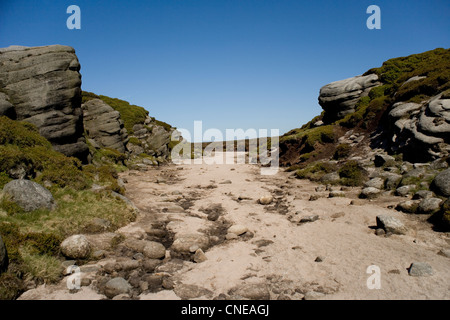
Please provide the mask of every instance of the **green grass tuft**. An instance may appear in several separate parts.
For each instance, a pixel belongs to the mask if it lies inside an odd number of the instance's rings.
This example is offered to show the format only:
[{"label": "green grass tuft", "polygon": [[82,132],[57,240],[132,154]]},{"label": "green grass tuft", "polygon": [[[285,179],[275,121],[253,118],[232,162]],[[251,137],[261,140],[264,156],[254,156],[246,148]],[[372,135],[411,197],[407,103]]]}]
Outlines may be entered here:
[{"label": "green grass tuft", "polygon": [[304,168],[296,171],[296,176],[301,179],[308,179],[313,181],[317,181],[325,175],[325,174],[333,172],[337,170],[337,166],[333,164],[328,162],[317,162],[312,164],[311,164]]},{"label": "green grass tuft", "polygon": [[357,161],[350,160],[345,163],[338,171],[340,178],[340,184],[348,186],[360,186],[364,183],[367,178],[367,172],[359,165]]},{"label": "green grass tuft", "polygon": [[333,159],[338,160],[347,158],[350,154],[351,150],[351,146],[349,144],[345,143],[341,144],[339,144],[336,148],[336,150],[333,156]]}]

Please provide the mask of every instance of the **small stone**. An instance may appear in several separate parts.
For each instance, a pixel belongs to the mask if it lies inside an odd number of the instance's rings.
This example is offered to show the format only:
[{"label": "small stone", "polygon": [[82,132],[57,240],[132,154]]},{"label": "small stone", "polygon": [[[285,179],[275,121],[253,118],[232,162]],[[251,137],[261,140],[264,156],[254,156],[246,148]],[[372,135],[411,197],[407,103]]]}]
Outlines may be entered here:
[{"label": "small stone", "polygon": [[128,259],[130,260],[127,260],[120,262],[121,270],[126,271],[130,271],[136,269],[140,267],[140,262],[136,260]]},{"label": "small stone", "polygon": [[315,262],[323,262],[324,258],[320,256],[318,256],[317,258],[316,256]]},{"label": "small stone", "polygon": [[92,258],[96,260],[99,260],[105,258],[107,253],[105,250],[95,250],[92,254]]},{"label": "small stone", "polygon": [[196,285],[184,284],[180,284],[175,286],[174,291],[176,295],[182,299],[192,299],[197,298],[203,296],[208,296],[212,295],[212,292],[204,288],[200,287]]},{"label": "small stone", "polygon": [[238,235],[238,236],[243,234],[248,231],[248,228],[242,225],[233,225],[228,229],[228,233],[230,233]]},{"label": "small stone", "polygon": [[143,278],[147,283],[150,290],[158,289],[158,288],[162,287],[163,281],[163,276],[160,274],[150,274],[148,275],[147,275]]},{"label": "small stone", "polygon": [[381,236],[386,234],[385,230],[382,228],[377,228],[375,232],[377,236]]},{"label": "small stone", "polygon": [[325,183],[331,183],[336,182],[340,180],[340,177],[338,172],[331,172],[333,173],[328,173],[321,177],[320,182]]},{"label": "small stone", "polygon": [[433,197],[433,192],[432,192],[428,190],[419,190],[413,195],[412,199],[415,200],[419,200],[431,198]]},{"label": "small stone", "polygon": [[443,201],[442,199],[436,198],[427,198],[429,199],[425,199],[420,202],[417,209],[417,213],[430,214],[436,213],[440,208],[440,206]]},{"label": "small stone", "polygon": [[83,235],[74,235],[67,238],[60,244],[62,254],[68,258],[75,259],[84,259],[88,257],[91,251],[91,246],[87,238]]},{"label": "small stone", "polygon": [[384,179],[380,177],[376,177],[374,178],[373,178],[364,184],[364,187],[368,188],[370,187],[378,189],[382,189],[384,185]]},{"label": "small stone", "polygon": [[144,248],[142,253],[148,258],[153,259],[157,259],[164,258],[165,256],[166,250],[164,246],[160,243],[152,241],[148,241]]},{"label": "small stone", "polygon": [[270,300],[270,294],[268,286],[264,283],[252,283],[250,284],[243,284],[233,288],[228,292],[229,295],[234,296],[240,296],[247,299],[254,300]]},{"label": "small stone", "polygon": [[331,191],[328,196],[329,198],[340,197],[345,197],[345,193],[342,191],[339,190],[335,191]]},{"label": "small stone", "polygon": [[326,187],[324,185],[320,185],[316,187],[315,190],[317,192],[321,192],[326,191]]},{"label": "small stone", "polygon": [[361,197],[359,198],[371,199],[376,198],[381,192],[381,190],[377,188],[373,187],[367,187],[363,189],[362,190],[359,196]]},{"label": "small stone", "polygon": [[199,263],[203,262],[207,260],[207,258],[205,254],[202,249],[197,249],[195,252],[194,256],[193,258],[194,262]]},{"label": "small stone", "polygon": [[149,273],[153,272],[160,264],[161,266],[161,260],[155,259],[146,259],[142,262],[142,266],[145,271]]},{"label": "small stone", "polygon": [[118,295],[113,297],[112,300],[132,300],[130,296],[127,294],[120,294]]},{"label": "small stone", "polygon": [[139,285],[139,289],[140,288],[142,292],[145,291],[147,291],[149,289],[149,285],[148,282],[144,281],[140,281]]},{"label": "small stone", "polygon": [[314,194],[310,196],[309,201],[314,201],[319,199],[321,197],[319,195],[315,194]]},{"label": "small stone", "polygon": [[375,156],[374,163],[376,167],[378,167],[390,165],[395,162],[395,161],[394,157],[387,155],[382,154],[378,154],[376,155]]},{"label": "small stone", "polygon": [[407,213],[415,213],[417,209],[419,202],[416,200],[409,200],[401,202],[395,207],[396,210],[401,211]]},{"label": "small stone", "polygon": [[299,223],[304,223],[313,222],[319,219],[319,217],[316,213],[316,215],[312,215],[304,216],[300,218]]},{"label": "small stone", "polygon": [[330,218],[335,219],[345,216],[345,213],[341,211],[341,212],[334,213],[334,214],[330,216],[332,217]]},{"label": "small stone", "polygon": [[388,233],[390,232],[394,234],[405,234],[407,230],[405,226],[401,221],[394,217],[387,215],[378,215],[376,218],[378,228],[382,228]]},{"label": "small stone", "polygon": [[388,273],[391,274],[401,274],[401,271],[397,269],[392,269],[394,270],[389,270]]},{"label": "small stone", "polygon": [[136,260],[141,261],[145,259],[145,257],[142,253],[138,252],[140,253],[137,253],[133,255],[133,259]]},{"label": "small stone", "polygon": [[386,175],[385,186],[385,188],[389,190],[396,189],[402,178],[402,176],[398,174],[392,173],[390,173]]},{"label": "small stone", "polygon": [[81,277],[81,281],[80,285],[83,287],[87,287],[88,286],[92,283],[92,279],[85,277]]},{"label": "small stone", "polygon": [[232,181],[230,180],[226,180],[219,183],[220,184],[232,184]]},{"label": "small stone", "polygon": [[271,204],[273,201],[273,197],[271,196],[264,196],[260,198],[259,201],[260,204],[265,205]]},{"label": "small stone", "polygon": [[190,253],[191,247],[194,245],[196,245],[203,250],[206,250],[209,246],[209,237],[206,235],[198,233],[194,233],[190,234],[177,234],[173,243],[171,247],[174,251],[181,253]]},{"label": "small stone", "polygon": [[185,212],[184,208],[178,205],[174,204],[168,204],[164,206],[163,205],[162,212],[175,213],[183,213]]},{"label": "small stone", "polygon": [[226,239],[227,240],[231,240],[238,239],[238,235],[237,235],[233,233],[228,233],[228,235],[227,233],[225,237]]},{"label": "small stone", "polygon": [[220,213],[217,211],[213,212],[212,212],[208,214],[207,219],[210,221],[217,221],[220,216]]},{"label": "small stone", "polygon": [[432,187],[436,194],[446,197],[450,197],[450,168],[445,170],[444,170],[437,174],[432,183]]},{"label": "small stone", "polygon": [[195,253],[199,248],[198,244],[196,244],[192,245],[189,249],[190,254],[191,253]]},{"label": "small stone", "polygon": [[114,274],[112,273],[117,272],[121,270],[121,265],[119,263],[115,262],[108,262],[103,266],[103,270],[107,273],[110,274]]},{"label": "small stone", "polygon": [[414,185],[404,185],[406,186],[402,186],[396,189],[396,195],[401,196],[403,197],[408,196],[409,193],[417,187]]},{"label": "small stone", "polygon": [[448,258],[450,258],[450,249],[442,249],[437,253],[440,255],[444,256]]},{"label": "small stone", "polygon": [[240,201],[245,200],[253,200],[252,198],[244,195],[239,195],[237,199]]},{"label": "small stone", "polygon": [[105,286],[105,295],[110,299],[118,295],[122,294],[126,294],[130,291],[132,287],[125,279],[120,277],[116,277],[108,281]]},{"label": "small stone", "polygon": [[174,282],[171,278],[165,277],[164,276],[162,283],[162,287],[165,289],[169,290],[173,290],[174,286]]},{"label": "small stone", "polygon": [[420,277],[421,276],[429,276],[433,275],[433,270],[431,266],[427,263],[421,262],[413,262],[409,268],[409,275],[412,276]]},{"label": "small stone", "polygon": [[80,266],[80,271],[83,273],[97,273],[100,269],[101,267],[99,265],[95,264],[85,264],[87,265]]}]

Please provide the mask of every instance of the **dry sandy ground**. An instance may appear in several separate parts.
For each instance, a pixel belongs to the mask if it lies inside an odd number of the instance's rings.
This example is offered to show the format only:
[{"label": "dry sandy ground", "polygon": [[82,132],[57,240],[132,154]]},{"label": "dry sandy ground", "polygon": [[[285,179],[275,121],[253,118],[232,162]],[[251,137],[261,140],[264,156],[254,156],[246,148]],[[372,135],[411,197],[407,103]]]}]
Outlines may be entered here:
[{"label": "dry sandy ground", "polygon": [[[259,166],[247,164],[185,164],[153,168],[146,172],[129,171],[121,175],[128,180],[127,195],[141,211],[137,221],[118,231],[129,237],[139,234],[149,222],[160,221],[167,223],[167,229],[175,234],[204,232],[220,224],[241,225],[249,229],[246,233],[234,239],[227,240],[206,250],[206,261],[199,263],[185,261],[183,267],[175,272],[172,278],[175,284],[196,285],[211,291],[213,295],[197,297],[201,299],[210,299],[229,292],[234,288],[241,288],[248,284],[256,284],[273,299],[299,299],[306,298],[329,299],[450,299],[450,259],[437,253],[443,249],[450,249],[449,234],[434,232],[423,217],[412,216],[387,208],[401,200],[397,197],[385,197],[373,201],[356,199],[359,189],[345,190],[346,197],[328,198],[328,191],[314,191],[318,184],[292,178],[290,173],[280,172],[271,176],[261,176]],[[103,297],[90,287],[86,287],[74,294],[69,294],[64,281],[58,286],[39,287],[24,294],[22,299],[99,299]],[[407,235],[377,236],[373,228],[378,214],[388,214],[399,218],[409,229]],[[407,269],[414,262],[426,262],[432,266],[434,275],[421,277],[410,276]],[[224,212],[217,222],[209,221],[200,209],[218,203],[223,206]],[[379,266],[381,289],[368,289],[367,281],[372,274],[367,272],[367,268],[372,265]],[[164,290],[159,292],[142,294],[139,299],[179,299],[174,290]],[[189,199],[192,206],[183,212],[171,212],[162,208],[181,199]],[[275,203],[267,206],[259,204],[256,200],[265,195],[273,195]],[[300,216],[319,215],[318,221],[297,224]],[[315,194],[320,197],[314,201],[309,201],[310,196]]]}]

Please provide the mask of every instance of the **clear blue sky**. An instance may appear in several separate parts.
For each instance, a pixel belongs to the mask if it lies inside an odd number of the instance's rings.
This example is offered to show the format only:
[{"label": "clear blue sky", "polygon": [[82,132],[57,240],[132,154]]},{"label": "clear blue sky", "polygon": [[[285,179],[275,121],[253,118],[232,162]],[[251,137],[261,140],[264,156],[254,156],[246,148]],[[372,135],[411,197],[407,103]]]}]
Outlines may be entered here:
[{"label": "clear blue sky", "polygon": [[[390,58],[417,53],[441,47],[448,48],[450,40],[450,0],[415,1],[373,0],[322,0],[312,1],[290,0],[133,0],[125,1],[103,0],[40,0],[0,0],[0,48],[12,45],[39,46],[53,44],[68,45],[74,47],[82,66],[82,89],[123,99],[146,108],[152,115],[177,127],[192,130],[194,120],[203,120],[204,128],[217,128],[225,132],[225,128],[255,128],[278,129],[283,133],[300,126],[322,112],[317,100],[320,88],[327,83],[361,74]],[[381,30],[370,30],[366,28],[367,8],[371,3],[381,7]],[[81,8],[81,30],[67,30],[67,6],[75,4]]]}]

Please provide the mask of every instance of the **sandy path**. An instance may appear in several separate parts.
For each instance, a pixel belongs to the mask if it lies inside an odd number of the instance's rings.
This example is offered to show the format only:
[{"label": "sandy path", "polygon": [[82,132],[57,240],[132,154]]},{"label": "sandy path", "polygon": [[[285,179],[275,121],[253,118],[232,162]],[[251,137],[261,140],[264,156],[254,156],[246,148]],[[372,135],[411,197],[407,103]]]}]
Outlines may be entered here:
[{"label": "sandy path", "polygon": [[[351,201],[357,199],[358,189],[345,190],[346,197],[328,198],[328,191],[314,191],[318,185],[305,180],[292,179],[289,173],[280,172],[273,176],[262,176],[258,166],[246,164],[214,165],[200,164],[184,164],[153,168],[145,172],[131,171],[121,174],[127,181],[127,195],[141,211],[137,221],[118,231],[128,237],[141,239],[150,226],[156,222],[164,224],[174,237],[187,233],[207,234],[218,240],[223,238],[224,234],[213,234],[210,230],[225,230],[230,225],[241,225],[249,229],[246,233],[213,246],[205,251],[206,261],[198,263],[184,260],[181,267],[168,273],[175,287],[153,293],[142,293],[138,299],[168,299],[191,298],[202,299],[244,297],[254,298],[291,299],[315,298],[322,299],[450,299],[450,259],[437,253],[442,249],[449,249],[450,242],[447,234],[434,232],[423,217],[410,216],[386,207],[399,202],[399,197],[386,197],[375,201],[361,200]],[[380,214],[388,214],[399,218],[409,229],[406,235],[377,236],[371,226],[376,225],[376,217]],[[429,263],[435,272],[431,277],[410,277],[407,268],[416,261]],[[367,288],[367,280],[371,274],[365,273],[370,264],[380,267],[381,289],[371,289]],[[220,203],[224,210],[217,221],[209,221],[202,209]],[[58,288],[47,287],[45,292],[46,298],[68,298],[61,284]],[[70,298],[99,299],[94,289],[87,286]],[[273,195],[274,203],[266,206],[259,204],[256,200],[265,195]],[[319,215],[318,221],[298,224],[299,216]],[[34,294],[25,294],[24,298],[36,298],[45,294],[33,290]],[[193,288],[210,290],[203,293],[192,293]],[[310,196],[315,194],[320,197],[314,201],[309,201]],[[188,205],[186,210],[178,210],[183,203]],[[187,293],[182,291],[183,285],[189,289]]]},{"label": "sandy path", "polygon": [[[274,176],[260,176],[259,167],[247,164],[221,165],[204,165],[182,165],[161,170],[164,175],[177,174],[173,184],[160,184],[148,183],[140,175],[128,177],[128,194],[138,207],[144,208],[148,205],[157,205],[151,192],[156,190],[163,195],[178,191],[184,194],[198,190],[202,195],[189,210],[190,216],[180,218],[181,228],[193,229],[207,227],[206,215],[198,209],[220,202],[227,213],[221,217],[232,223],[246,226],[254,236],[250,239],[240,237],[209,249],[206,253],[207,261],[200,263],[191,263],[177,273],[177,279],[186,284],[194,284],[213,291],[215,296],[246,283],[258,283],[269,288],[272,299],[281,295],[296,299],[302,298],[305,293],[312,291],[325,293],[324,299],[450,299],[449,258],[436,254],[443,248],[449,248],[449,241],[445,234],[434,233],[429,225],[405,214],[386,208],[390,204],[398,203],[398,198],[385,198],[376,202],[358,200],[358,205],[350,205],[351,199],[356,199],[357,190],[348,190],[345,198],[327,198],[328,192],[315,192],[316,184],[303,180],[289,179],[289,174],[281,172]],[[387,214],[400,218],[410,229],[407,235],[378,236],[368,227],[376,225],[376,215]],[[288,213],[268,212],[263,205],[257,203],[257,198],[272,194],[288,207]],[[407,268],[415,261],[428,262],[436,273],[430,277],[410,277]],[[381,271],[381,289],[368,289],[366,283],[369,275],[366,270],[369,265],[378,265]],[[290,222],[288,216],[297,212],[299,216],[319,214],[319,219],[313,222],[300,224]],[[310,194],[318,194],[325,196],[315,201],[309,201]],[[258,248],[258,240],[271,240],[270,244]],[[148,195],[145,190],[149,184],[154,186]],[[154,179],[155,172],[151,171],[146,174]],[[240,196],[250,200],[235,201]],[[220,184],[228,179],[232,184]],[[153,294],[148,297],[158,298],[159,294]],[[315,262],[317,257],[321,257],[322,262]],[[206,188],[212,184],[218,188]]]}]

